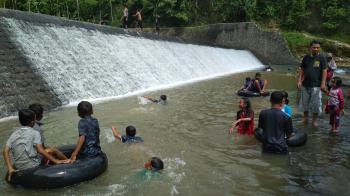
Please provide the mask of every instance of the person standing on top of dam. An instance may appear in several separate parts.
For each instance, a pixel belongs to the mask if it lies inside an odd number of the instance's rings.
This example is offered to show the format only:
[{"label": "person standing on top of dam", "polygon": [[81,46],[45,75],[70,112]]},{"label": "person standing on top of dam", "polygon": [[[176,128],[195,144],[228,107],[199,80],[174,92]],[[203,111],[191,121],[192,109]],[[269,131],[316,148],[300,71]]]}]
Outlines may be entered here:
[{"label": "person standing on top of dam", "polygon": [[157,13],[155,16],[155,26],[156,34],[159,35],[160,31],[160,17]]},{"label": "person standing on top of dam", "polygon": [[122,27],[126,29],[127,29],[128,17],[128,9],[125,5],[123,11],[122,23]]},{"label": "person standing on top of dam", "polygon": [[322,111],[322,95],[321,90],[326,91],[327,62],[324,56],[320,54],[321,44],[319,41],[313,40],[309,45],[310,54],[305,55],[302,60],[300,67],[300,70],[297,82],[297,88],[301,90],[301,96],[299,104],[299,110],[303,112],[303,123],[306,124],[308,123],[309,110],[313,113],[312,118],[312,125],[317,127],[317,120],[318,116]]},{"label": "person standing on top of dam", "polygon": [[138,31],[142,31],[143,29],[142,23],[142,19],[141,10],[139,9],[137,9],[136,13],[132,16],[136,17],[136,30]]}]

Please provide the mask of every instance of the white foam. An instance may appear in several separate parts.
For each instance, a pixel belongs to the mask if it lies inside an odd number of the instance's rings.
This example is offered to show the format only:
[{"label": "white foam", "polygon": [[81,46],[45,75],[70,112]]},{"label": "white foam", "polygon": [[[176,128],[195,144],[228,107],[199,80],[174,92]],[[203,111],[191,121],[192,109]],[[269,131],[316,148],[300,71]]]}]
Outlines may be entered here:
[{"label": "white foam", "polygon": [[159,40],[152,40],[141,37],[117,34],[106,34],[99,31],[73,27],[62,27],[53,25],[47,26],[39,26],[32,23],[6,18],[11,36],[14,42],[22,51],[27,58],[64,104],[75,105],[82,100],[87,100],[95,103],[137,95],[149,91],[164,89],[234,73],[263,68],[263,64],[248,51],[221,48],[171,42]]}]

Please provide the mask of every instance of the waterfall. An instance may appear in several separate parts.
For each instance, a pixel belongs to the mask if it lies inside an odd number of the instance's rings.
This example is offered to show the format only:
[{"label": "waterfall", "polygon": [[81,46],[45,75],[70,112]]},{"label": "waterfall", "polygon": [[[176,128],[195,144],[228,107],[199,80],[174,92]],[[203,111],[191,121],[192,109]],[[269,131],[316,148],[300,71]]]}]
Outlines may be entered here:
[{"label": "waterfall", "polygon": [[111,34],[100,31],[72,26],[64,27],[53,24],[41,25],[11,18],[5,18],[7,28],[11,33],[11,39],[39,73],[63,103],[75,102],[84,99],[93,99],[118,96],[153,88],[187,82],[193,80],[213,77],[221,75],[246,71],[263,67],[262,63],[252,54],[248,51],[221,48],[167,41],[160,39],[150,39],[140,36],[133,36],[126,34]]}]

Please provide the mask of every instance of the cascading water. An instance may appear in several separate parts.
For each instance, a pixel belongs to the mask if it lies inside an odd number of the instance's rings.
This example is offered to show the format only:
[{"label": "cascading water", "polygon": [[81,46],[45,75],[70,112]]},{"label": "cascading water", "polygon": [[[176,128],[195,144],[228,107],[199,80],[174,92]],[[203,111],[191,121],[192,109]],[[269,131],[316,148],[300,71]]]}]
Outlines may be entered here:
[{"label": "cascading water", "polygon": [[64,103],[74,102],[84,99],[91,99],[118,96],[142,90],[184,82],[202,78],[207,78],[225,74],[240,72],[263,67],[262,63],[248,51],[212,47],[159,40],[147,39],[141,36],[137,37],[124,34],[107,34],[100,31],[74,27],[63,27],[50,24],[45,26],[14,19],[6,18],[8,29],[11,33],[11,38],[39,73]]}]

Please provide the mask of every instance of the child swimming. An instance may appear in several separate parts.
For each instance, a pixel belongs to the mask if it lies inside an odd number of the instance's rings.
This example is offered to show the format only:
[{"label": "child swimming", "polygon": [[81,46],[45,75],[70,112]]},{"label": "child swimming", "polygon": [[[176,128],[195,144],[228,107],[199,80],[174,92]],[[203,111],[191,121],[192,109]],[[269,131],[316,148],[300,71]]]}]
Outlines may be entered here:
[{"label": "child swimming", "polygon": [[136,134],[136,129],[135,127],[130,125],[131,126],[126,127],[126,131],[125,129],[126,135],[122,135],[112,126],[111,128],[114,136],[123,143],[136,143],[143,142],[143,139],[141,137],[137,136],[135,136]]},{"label": "child swimming", "polygon": [[147,96],[141,96],[144,98],[154,103],[162,104],[163,105],[167,104],[167,96],[165,95],[161,95],[159,99],[155,99]]},{"label": "child swimming", "polygon": [[144,166],[147,170],[158,171],[163,170],[164,168],[164,164],[162,160],[160,158],[156,157],[153,157],[145,163]]}]

